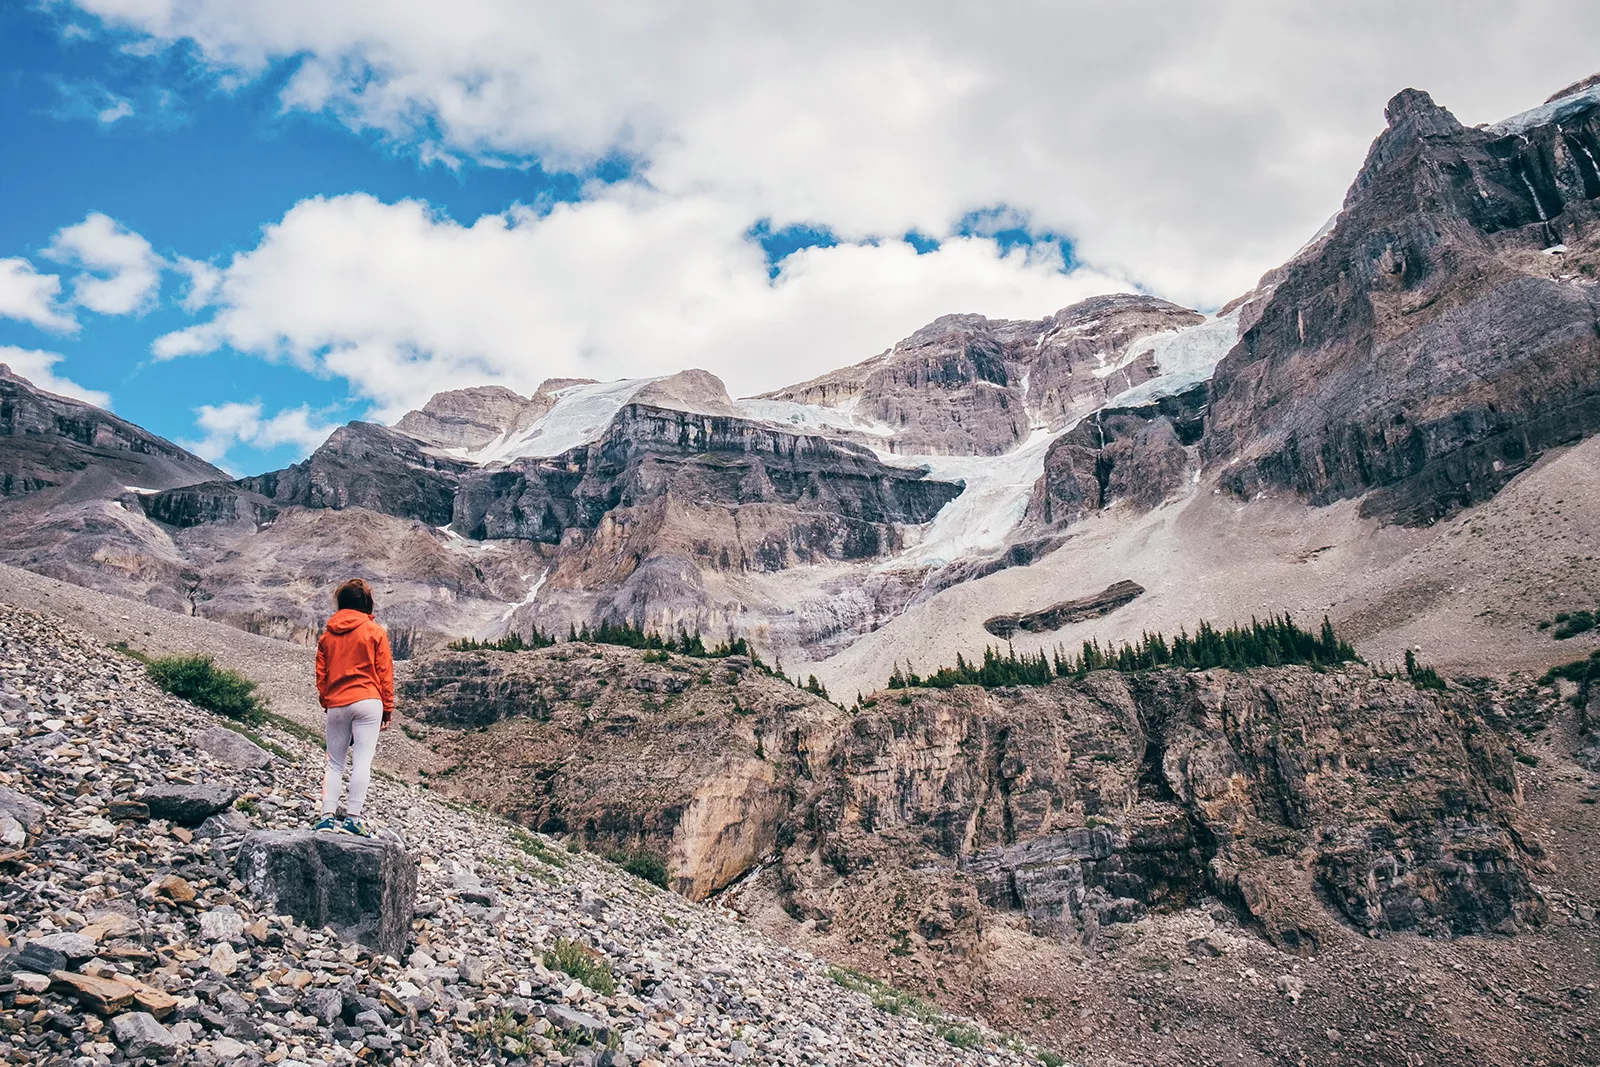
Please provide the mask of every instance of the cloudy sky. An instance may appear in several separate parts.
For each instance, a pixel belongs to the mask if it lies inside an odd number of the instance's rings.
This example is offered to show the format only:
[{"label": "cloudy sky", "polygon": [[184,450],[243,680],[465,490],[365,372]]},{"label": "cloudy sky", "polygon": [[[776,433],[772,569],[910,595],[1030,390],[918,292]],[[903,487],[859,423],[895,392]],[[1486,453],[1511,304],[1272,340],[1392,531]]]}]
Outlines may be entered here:
[{"label": "cloudy sky", "polygon": [[86,397],[244,473],[303,457],[336,424],[355,417],[391,420],[439,389],[494,381],[528,392],[547,376],[618,378],[703,366],[748,395],[865,358],[943,312],[1034,318],[1094,293],[1134,287],[1207,310],[1240,293],[1305,241],[1337,207],[1395,90],[1424,87],[1468,124],[1500,120],[1600,67],[1600,6],[1590,0],[1385,2],[992,0],[819,0],[809,4],[575,0],[8,0],[0,19],[0,359],[47,388]]}]

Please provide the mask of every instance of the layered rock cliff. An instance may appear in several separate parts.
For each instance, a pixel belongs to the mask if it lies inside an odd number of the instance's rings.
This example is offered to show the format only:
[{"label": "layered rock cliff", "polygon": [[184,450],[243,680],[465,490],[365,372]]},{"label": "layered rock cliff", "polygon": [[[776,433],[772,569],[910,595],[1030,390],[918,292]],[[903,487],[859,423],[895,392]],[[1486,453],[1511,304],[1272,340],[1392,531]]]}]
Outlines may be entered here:
[{"label": "layered rock cliff", "polygon": [[1356,665],[1332,674],[1297,668],[1202,672],[1098,673],[1037,688],[888,691],[849,712],[792,688],[741,659],[705,660],[576,643],[531,653],[456,653],[413,663],[403,692],[450,767],[444,786],[536,827],[577,833],[597,848],[646,849],[664,857],[672,884],[695,898],[717,890],[772,854],[790,914],[824,924],[840,923],[892,886],[902,895],[893,919],[910,949],[937,953],[971,943],[986,911],[1020,914],[1040,934],[1094,938],[1105,924],[1220,897],[1275,944],[1312,953],[1339,927],[1452,934],[1515,930],[1541,921],[1545,906],[1533,884],[1543,851],[1526,823],[1512,749],[1491,722],[1505,719],[1499,691],[1427,691]]},{"label": "layered rock cliff", "polygon": [[[845,411],[862,432],[881,436],[889,451],[911,454],[999,455],[1014,449],[1036,428],[1059,430],[1117,394],[1149,380],[1160,371],[1144,338],[1202,323],[1200,314],[1153,297],[1118,293],[1081,302],[1038,321],[991,320],[979,315],[944,315],[875,358],[756,399]],[[781,406],[769,413],[782,418]]]},{"label": "layered rock cliff", "polygon": [[1208,462],[1234,462],[1223,483],[1244,497],[1266,488],[1290,488],[1317,504],[1367,493],[1366,512],[1406,522],[1426,522],[1491,495],[1548,448],[1574,441],[1600,428],[1600,258],[1595,245],[1600,184],[1600,94],[1587,89],[1495,126],[1467,129],[1423,92],[1406,89],[1387,108],[1388,127],[1375,142],[1329,234],[1277,273],[1237,346],[1216,369],[1204,453]]},{"label": "layered rock cliff", "polygon": [[51,488],[69,490],[81,483],[79,496],[124,493],[128,485],[151,491],[202,480],[226,477],[222,471],[189,452],[91,404],[44,392],[0,363],[0,494],[0,498],[20,496]]}]

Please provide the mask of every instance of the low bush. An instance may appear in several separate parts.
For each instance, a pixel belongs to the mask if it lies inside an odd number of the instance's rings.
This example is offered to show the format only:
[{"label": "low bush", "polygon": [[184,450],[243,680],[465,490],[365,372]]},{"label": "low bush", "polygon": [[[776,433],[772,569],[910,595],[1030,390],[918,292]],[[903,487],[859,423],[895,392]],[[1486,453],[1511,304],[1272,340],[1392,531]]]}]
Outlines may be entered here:
[{"label": "low bush", "polygon": [[150,678],[165,691],[199,706],[242,722],[257,723],[265,716],[265,701],[255,694],[256,684],[234,671],[218,667],[210,657],[201,655],[158,657],[149,661],[147,669]]},{"label": "low bush", "polygon": [[553,947],[545,952],[543,962],[548,969],[562,971],[592,990],[604,996],[612,996],[616,990],[616,981],[609,965],[601,954],[578,941],[568,938],[558,938]]},{"label": "low bush", "polygon": [[606,859],[639,878],[662,889],[669,888],[666,866],[662,857],[647,850],[617,851],[606,854]]}]

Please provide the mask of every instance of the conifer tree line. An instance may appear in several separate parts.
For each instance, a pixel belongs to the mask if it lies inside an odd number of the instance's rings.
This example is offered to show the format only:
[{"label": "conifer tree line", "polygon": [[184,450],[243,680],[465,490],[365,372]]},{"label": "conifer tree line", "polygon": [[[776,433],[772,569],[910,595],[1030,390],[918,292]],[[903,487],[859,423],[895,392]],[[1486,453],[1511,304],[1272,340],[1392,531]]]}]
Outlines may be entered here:
[{"label": "conifer tree line", "polygon": [[[737,655],[750,657],[759,667],[760,663],[744,637],[733,637],[709,647],[699,632],[689,633],[681,629],[674,635],[664,636],[655,631],[646,631],[630,623],[602,622],[597,626],[571,624],[565,640],[571,643],[604,644],[650,651],[675,653],[698,658],[724,658]],[[535,625],[526,638],[519,632],[512,632],[499,639],[486,641],[464,638],[450,642],[447,646],[451,651],[497,651],[516,652],[551,647],[559,642],[553,634],[545,634]]]},{"label": "conifer tree line", "polygon": [[1222,631],[1203,621],[1192,636],[1183,630],[1169,641],[1162,633],[1144,633],[1137,642],[1102,648],[1098,640],[1086,641],[1075,656],[1058,646],[1053,654],[1043,650],[1032,654],[986,646],[981,662],[970,662],[959,653],[955,667],[944,666],[928,676],[918,675],[908,662],[903,670],[898,664],[888,682],[889,689],[925,687],[944,688],[968,683],[984,686],[1046,685],[1060,678],[1080,678],[1094,670],[1140,671],[1167,667],[1198,670],[1214,668],[1241,669],[1251,667],[1294,665],[1322,666],[1359,660],[1352,645],[1339,638],[1326,615],[1317,634],[1299,628],[1287,613],[1264,621],[1253,618],[1248,626],[1234,625]]}]

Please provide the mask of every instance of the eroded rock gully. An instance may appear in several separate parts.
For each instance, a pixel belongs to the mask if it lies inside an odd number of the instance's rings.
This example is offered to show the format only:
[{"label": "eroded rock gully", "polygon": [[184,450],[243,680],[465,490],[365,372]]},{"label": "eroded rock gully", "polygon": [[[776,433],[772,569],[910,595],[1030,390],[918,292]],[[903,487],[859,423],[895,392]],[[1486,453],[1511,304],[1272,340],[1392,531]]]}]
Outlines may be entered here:
[{"label": "eroded rock gully", "polygon": [[973,940],[985,912],[1017,912],[1036,933],[1093,939],[1106,923],[1219,898],[1279,947],[1313,953],[1335,927],[1451,935],[1513,931],[1542,922],[1546,908],[1532,882],[1543,851],[1524,823],[1514,753],[1493,724],[1499,690],[1427,692],[1356,665],[1332,674],[1297,668],[1129,675],[1105,671],[1039,688],[892,691],[876,694],[853,713],[794,689],[741,659],[704,660],[597,646],[564,645],[533,653],[456,653],[416,661],[403,689],[449,769],[434,780],[539,829],[575,832],[596,848],[644,849],[664,857],[674,886],[695,899],[724,887],[765,859],[773,864],[789,914],[826,926],[882,899],[889,883],[906,903],[893,928],[908,946],[954,949]]}]

